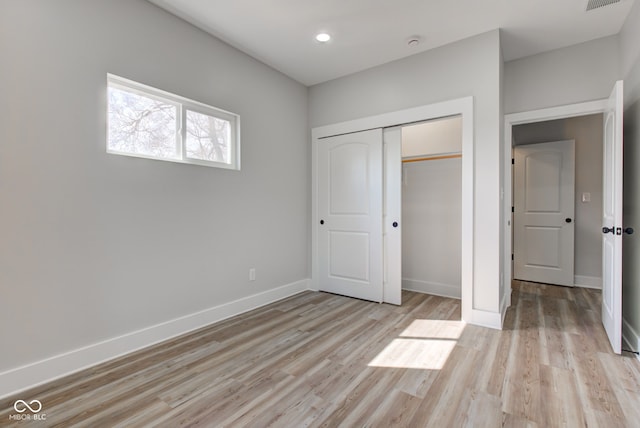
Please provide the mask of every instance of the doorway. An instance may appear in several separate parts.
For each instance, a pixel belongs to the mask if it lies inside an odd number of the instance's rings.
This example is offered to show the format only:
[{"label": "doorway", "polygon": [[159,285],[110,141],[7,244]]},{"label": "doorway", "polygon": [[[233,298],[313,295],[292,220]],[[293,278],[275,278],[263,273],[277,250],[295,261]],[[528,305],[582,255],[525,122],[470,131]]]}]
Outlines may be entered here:
[{"label": "doorway", "polygon": [[[602,289],[602,248],[600,227],[602,211],[603,113],[516,125],[513,129],[514,164],[513,169],[513,231],[514,279],[560,285]],[[538,189],[528,193],[521,187],[526,185],[527,177]],[[552,204],[537,208],[531,204],[548,203]],[[564,206],[555,207],[556,203],[566,202]]]},{"label": "doorway", "polygon": [[[514,133],[517,126],[539,123],[590,115],[601,114],[607,110],[607,100],[593,101],[526,112],[506,114],[505,119],[503,165],[504,177],[502,193],[504,199],[503,210],[504,223],[503,260],[503,266],[505,282],[502,299],[506,302],[506,306],[511,306],[511,281],[513,277],[513,166],[513,153]],[[541,142],[537,140],[528,142]],[[527,129],[523,127],[518,129]]]},{"label": "doorway", "polygon": [[[510,280],[512,276],[512,205],[512,160],[513,128],[517,125],[603,113],[604,123],[604,131],[602,139],[603,153],[602,183],[603,191],[602,216],[600,225],[596,230],[602,240],[602,321],[614,353],[621,353],[622,307],[622,219],[622,176],[623,170],[622,153],[623,105],[623,82],[617,80],[608,99],[505,115],[504,176],[502,194],[504,198],[503,211],[506,221],[504,225],[503,260],[505,278]],[[505,287],[503,299],[511,304],[511,287]]]}]

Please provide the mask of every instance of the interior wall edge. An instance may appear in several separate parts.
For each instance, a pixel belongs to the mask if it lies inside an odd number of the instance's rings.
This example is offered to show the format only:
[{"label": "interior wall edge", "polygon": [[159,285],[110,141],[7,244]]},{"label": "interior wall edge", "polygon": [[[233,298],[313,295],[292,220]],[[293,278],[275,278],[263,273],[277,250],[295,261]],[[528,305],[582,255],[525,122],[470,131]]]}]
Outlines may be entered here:
[{"label": "interior wall edge", "polygon": [[635,352],[638,352],[640,348],[640,336],[631,325],[627,320],[628,319],[623,318],[622,334],[623,342],[623,348],[629,349]]},{"label": "interior wall edge", "polygon": [[292,296],[310,289],[310,279],[304,279],[275,288],[165,322],[90,345],[0,373],[0,400],[5,398],[99,364],[207,326]]},{"label": "interior wall edge", "polygon": [[574,275],[574,286],[578,287],[602,290],[602,277],[598,277],[581,275]]},{"label": "interior wall edge", "polygon": [[[500,310],[500,330],[504,324],[507,310],[511,305],[511,293],[510,295],[511,286],[508,287],[509,293],[507,297],[506,293],[501,295]],[[507,289],[507,287],[504,288]]]}]

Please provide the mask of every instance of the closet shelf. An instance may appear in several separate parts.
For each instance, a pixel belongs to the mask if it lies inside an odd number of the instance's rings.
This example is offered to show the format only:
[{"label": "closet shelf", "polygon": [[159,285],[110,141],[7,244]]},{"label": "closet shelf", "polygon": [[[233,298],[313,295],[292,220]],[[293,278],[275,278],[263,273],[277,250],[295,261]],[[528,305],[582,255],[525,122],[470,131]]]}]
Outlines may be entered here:
[{"label": "closet shelf", "polygon": [[403,159],[401,163],[419,162],[421,161],[438,160],[444,159],[461,158],[463,154],[451,154],[449,155],[442,155],[423,157],[413,158]]}]

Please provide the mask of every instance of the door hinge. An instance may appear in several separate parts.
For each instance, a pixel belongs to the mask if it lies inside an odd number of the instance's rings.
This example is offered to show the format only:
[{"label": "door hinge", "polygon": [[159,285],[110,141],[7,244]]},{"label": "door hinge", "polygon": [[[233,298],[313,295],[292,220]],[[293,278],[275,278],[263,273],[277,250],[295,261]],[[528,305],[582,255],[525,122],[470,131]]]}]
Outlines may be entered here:
[{"label": "door hinge", "polygon": [[512,165],[515,164],[515,160],[516,159],[512,158],[512,163],[511,161]]},{"label": "door hinge", "polygon": [[511,260],[514,261],[514,254],[511,255]]},{"label": "door hinge", "polygon": [[514,213],[515,212],[515,208],[513,205],[512,208],[511,212]]}]

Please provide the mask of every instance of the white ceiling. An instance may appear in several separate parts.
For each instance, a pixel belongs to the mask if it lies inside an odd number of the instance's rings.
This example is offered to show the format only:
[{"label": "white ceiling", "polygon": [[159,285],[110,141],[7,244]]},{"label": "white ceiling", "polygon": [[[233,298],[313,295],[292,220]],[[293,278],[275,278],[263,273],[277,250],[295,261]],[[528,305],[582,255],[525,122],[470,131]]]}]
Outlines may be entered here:
[{"label": "white ceiling", "polygon": [[[587,0],[269,0],[148,0],[306,85],[311,85],[349,74],[498,28],[502,28],[504,57],[506,61],[618,33],[635,0],[624,0],[586,13]],[[327,31],[334,37],[329,43],[319,44],[313,37],[320,31]],[[406,42],[411,35],[419,35],[423,41],[416,47],[409,47]]]}]

